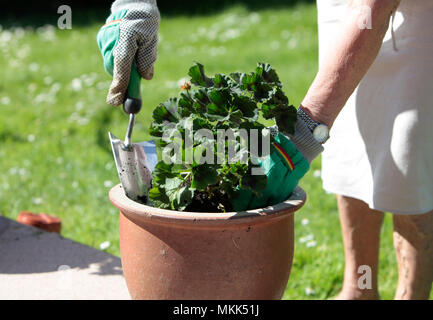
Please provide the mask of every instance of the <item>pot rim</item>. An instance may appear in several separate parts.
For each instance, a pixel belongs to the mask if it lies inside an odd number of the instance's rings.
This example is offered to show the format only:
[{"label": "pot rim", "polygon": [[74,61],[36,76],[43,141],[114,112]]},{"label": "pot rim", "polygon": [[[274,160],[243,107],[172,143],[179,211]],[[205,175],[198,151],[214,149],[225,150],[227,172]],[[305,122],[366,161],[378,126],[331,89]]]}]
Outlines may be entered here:
[{"label": "pot rim", "polygon": [[247,217],[250,223],[264,219],[277,218],[290,214],[300,209],[304,204],[306,200],[306,193],[302,188],[296,187],[290,197],[285,201],[275,205],[257,209],[244,211],[220,213],[210,212],[195,212],[177,211],[158,208],[138,203],[128,198],[125,194],[121,184],[118,184],[109,191],[109,197],[112,204],[120,210],[124,214],[131,218],[137,218],[140,220],[146,219],[146,222],[186,224],[207,224],[245,223]]}]

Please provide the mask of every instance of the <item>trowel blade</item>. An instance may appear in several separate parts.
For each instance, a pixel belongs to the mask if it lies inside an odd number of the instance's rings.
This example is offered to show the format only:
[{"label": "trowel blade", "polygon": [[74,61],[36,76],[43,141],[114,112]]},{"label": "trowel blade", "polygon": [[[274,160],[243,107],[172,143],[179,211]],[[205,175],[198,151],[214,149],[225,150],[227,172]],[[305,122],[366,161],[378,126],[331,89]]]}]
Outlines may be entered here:
[{"label": "trowel blade", "polygon": [[131,199],[143,203],[147,203],[147,196],[148,192],[152,186],[152,180],[151,173],[154,169],[158,161],[157,159],[156,144],[152,141],[148,141],[137,143],[133,143],[129,149],[124,148],[124,142],[109,132],[109,136],[118,173],[122,185],[126,195]]}]

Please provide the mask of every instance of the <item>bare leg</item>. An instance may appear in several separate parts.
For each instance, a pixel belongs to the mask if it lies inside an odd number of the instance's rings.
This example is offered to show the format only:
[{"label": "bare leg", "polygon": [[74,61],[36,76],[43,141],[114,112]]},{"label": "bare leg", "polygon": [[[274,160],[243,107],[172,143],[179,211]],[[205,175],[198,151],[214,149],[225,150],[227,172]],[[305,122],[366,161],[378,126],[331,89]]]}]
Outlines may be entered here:
[{"label": "bare leg", "polygon": [[[336,299],[350,300],[357,299],[379,299],[377,280],[380,237],[380,231],[384,216],[383,212],[370,209],[367,204],[362,201],[352,198],[339,195],[337,197],[344,245],[345,257],[345,268],[343,288]],[[371,289],[363,288],[359,288],[358,281],[361,276],[358,272],[360,266],[364,265],[371,267]]]},{"label": "bare leg", "polygon": [[433,212],[419,215],[394,215],[394,246],[396,251],[399,273],[399,279],[395,299],[428,299],[432,285],[433,277]]}]

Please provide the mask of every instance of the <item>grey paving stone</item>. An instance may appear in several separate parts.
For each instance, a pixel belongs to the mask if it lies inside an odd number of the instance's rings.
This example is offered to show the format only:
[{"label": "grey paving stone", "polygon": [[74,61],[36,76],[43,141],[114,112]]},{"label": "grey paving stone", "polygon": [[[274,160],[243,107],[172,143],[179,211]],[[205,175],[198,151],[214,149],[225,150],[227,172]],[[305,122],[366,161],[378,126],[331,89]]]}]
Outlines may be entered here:
[{"label": "grey paving stone", "polygon": [[120,258],[62,237],[55,233],[49,233],[0,216],[0,299],[126,299],[130,299],[122,273]]}]

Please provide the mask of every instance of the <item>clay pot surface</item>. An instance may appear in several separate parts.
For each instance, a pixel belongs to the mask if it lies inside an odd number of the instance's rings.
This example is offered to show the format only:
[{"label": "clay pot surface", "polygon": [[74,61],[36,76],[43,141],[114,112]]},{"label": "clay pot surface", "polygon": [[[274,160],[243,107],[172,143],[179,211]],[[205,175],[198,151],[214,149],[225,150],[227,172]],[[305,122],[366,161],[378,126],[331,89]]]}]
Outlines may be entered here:
[{"label": "clay pot surface", "polygon": [[289,199],[280,204],[262,209],[241,212],[213,213],[180,212],[156,208],[140,204],[127,198],[121,186],[117,185],[110,190],[109,199],[120,211],[120,246],[123,271],[131,297],[135,299],[186,299],[190,300],[209,299],[281,299],[288,281],[292,263],[294,247],[294,212],[304,205],[306,197],[305,192],[298,186]]},{"label": "clay pot surface", "polygon": [[33,213],[28,211],[24,211],[19,213],[17,220],[18,222],[41,229],[48,232],[55,232],[60,234],[61,230],[61,219],[44,213]]}]

